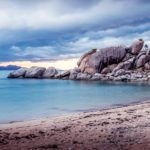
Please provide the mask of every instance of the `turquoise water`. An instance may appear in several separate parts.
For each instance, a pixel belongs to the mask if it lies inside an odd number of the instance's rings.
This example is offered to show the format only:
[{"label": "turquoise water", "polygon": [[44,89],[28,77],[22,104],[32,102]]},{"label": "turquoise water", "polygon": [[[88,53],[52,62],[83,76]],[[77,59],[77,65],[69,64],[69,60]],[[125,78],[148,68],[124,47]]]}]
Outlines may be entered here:
[{"label": "turquoise water", "polygon": [[48,116],[62,115],[76,112],[83,111],[95,108],[101,108],[110,106],[116,104],[122,104],[136,101],[148,98],[150,97],[150,85],[148,84],[111,83],[80,81],[54,80],[39,80],[33,79],[29,80],[23,79],[7,79],[6,77],[9,71],[0,71],[0,122],[19,121],[21,120],[32,119],[39,117]]}]

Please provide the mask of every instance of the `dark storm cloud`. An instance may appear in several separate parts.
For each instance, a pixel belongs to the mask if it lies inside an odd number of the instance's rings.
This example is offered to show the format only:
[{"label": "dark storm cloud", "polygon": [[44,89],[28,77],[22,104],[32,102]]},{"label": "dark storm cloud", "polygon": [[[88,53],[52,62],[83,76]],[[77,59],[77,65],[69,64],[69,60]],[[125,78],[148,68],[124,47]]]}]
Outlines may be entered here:
[{"label": "dark storm cloud", "polygon": [[12,0],[0,1],[0,61],[29,60],[59,59],[61,58],[74,57],[78,56],[86,50],[95,47],[102,47],[114,44],[121,43],[130,44],[132,40],[135,40],[136,38],[143,37],[149,44],[150,30],[149,24],[150,22],[149,12],[150,8],[150,2],[147,0],[77,0],[28,0],[25,1],[19,0],[10,1]]}]

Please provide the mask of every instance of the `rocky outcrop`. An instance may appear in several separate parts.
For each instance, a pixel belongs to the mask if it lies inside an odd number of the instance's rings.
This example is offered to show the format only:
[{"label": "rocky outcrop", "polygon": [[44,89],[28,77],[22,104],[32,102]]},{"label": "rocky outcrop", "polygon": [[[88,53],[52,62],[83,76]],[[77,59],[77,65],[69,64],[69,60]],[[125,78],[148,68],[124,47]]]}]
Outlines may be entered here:
[{"label": "rocky outcrop", "polygon": [[32,67],[28,69],[25,74],[25,78],[42,78],[43,75],[46,69],[47,68],[41,67]]},{"label": "rocky outcrop", "polygon": [[22,68],[18,70],[11,73],[8,77],[11,78],[49,78],[54,79],[75,80],[91,80],[112,81],[145,81],[150,80],[150,50],[143,50],[144,41],[141,39],[137,40],[139,41],[134,42],[131,46],[127,47],[128,46],[109,47],[101,49],[93,49],[82,56],[77,63],[78,67],[73,69],[64,71],[59,73],[58,72],[54,67],[50,67],[47,69],[40,67],[32,67],[28,69],[26,68]]},{"label": "rocky outcrop", "polygon": [[48,67],[50,68],[46,69],[42,76],[44,78],[54,78],[54,76],[59,72],[53,67]]},{"label": "rocky outcrop", "polygon": [[117,64],[123,61],[123,60],[127,60],[135,55],[138,55],[141,50],[143,46],[144,42],[142,39],[139,39],[138,41],[134,43],[129,47],[121,46],[116,47],[112,47],[104,48],[96,51],[91,51],[83,55],[80,59],[78,63],[78,65],[81,70],[81,72],[86,73],[94,74],[95,73],[109,73],[110,71],[108,67],[108,66],[113,64]]},{"label": "rocky outcrop", "polygon": [[79,67],[81,70],[81,72],[86,73],[94,74],[95,73],[101,73],[102,69],[103,69],[109,65],[116,63],[122,62],[120,61],[125,57],[126,53],[126,51],[125,47],[120,46],[118,47],[110,47],[101,49],[92,54],[87,56],[83,58],[79,66]]},{"label": "rocky outcrop", "polygon": [[25,77],[25,74],[27,70],[27,68],[21,68],[12,72],[8,75],[8,78],[21,78]]}]

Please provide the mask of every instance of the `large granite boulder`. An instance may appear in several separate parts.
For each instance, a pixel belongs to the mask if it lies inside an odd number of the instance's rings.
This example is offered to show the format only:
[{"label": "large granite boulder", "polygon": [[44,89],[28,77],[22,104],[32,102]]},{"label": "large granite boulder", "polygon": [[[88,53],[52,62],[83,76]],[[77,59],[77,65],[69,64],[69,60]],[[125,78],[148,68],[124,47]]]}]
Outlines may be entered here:
[{"label": "large granite boulder", "polygon": [[131,53],[135,55],[139,54],[139,53],[143,47],[144,43],[143,39],[139,39],[139,40],[135,42],[130,46],[131,52]]},{"label": "large granite boulder", "polygon": [[90,50],[90,51],[86,53],[82,56],[81,57],[77,63],[78,66],[80,66],[82,61],[86,61],[90,55],[94,54],[96,51],[96,49],[94,49]]},{"label": "large granite boulder", "polygon": [[25,78],[42,78],[44,73],[46,69],[47,68],[41,67],[32,67],[28,69],[25,74]]},{"label": "large granite boulder", "polygon": [[86,56],[81,59],[80,63],[78,63],[78,65],[81,70],[81,72],[93,74],[96,73],[100,73],[104,67],[105,68],[107,66],[112,64],[121,62],[121,60],[125,57],[126,53],[126,48],[122,46],[117,46],[119,47],[110,47],[101,49],[97,51],[95,51],[91,54],[90,52],[90,54]]},{"label": "large granite boulder", "polygon": [[128,60],[124,62],[119,63],[115,69],[114,67],[114,71],[113,69],[112,74],[114,74],[119,70],[121,69],[128,70],[133,68],[135,60],[135,57],[134,57],[132,58],[131,58]]},{"label": "large granite boulder", "polygon": [[50,67],[48,68],[47,68],[43,74],[43,76],[41,77],[46,78],[53,78],[58,72],[54,67]]},{"label": "large granite boulder", "polygon": [[150,51],[148,50],[147,52],[143,52],[142,54],[137,57],[136,64],[135,63],[136,67],[137,68],[144,67],[145,64],[149,61],[150,61]]},{"label": "large granite boulder", "polygon": [[26,68],[22,68],[18,69],[12,72],[8,75],[8,78],[23,78],[24,77],[26,72],[28,69]]}]

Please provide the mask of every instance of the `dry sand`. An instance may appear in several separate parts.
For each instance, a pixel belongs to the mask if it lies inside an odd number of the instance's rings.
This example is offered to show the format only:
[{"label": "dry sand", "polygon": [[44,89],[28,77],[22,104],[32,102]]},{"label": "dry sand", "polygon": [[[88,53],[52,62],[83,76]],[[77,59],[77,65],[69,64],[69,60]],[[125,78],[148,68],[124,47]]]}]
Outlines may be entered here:
[{"label": "dry sand", "polygon": [[57,149],[64,150],[150,150],[150,102],[143,102],[145,103],[136,104],[120,108],[111,109],[99,111],[83,113],[66,116],[57,117],[53,118],[48,118],[29,121],[13,123],[5,124],[0,124],[0,150],[53,150]]}]

